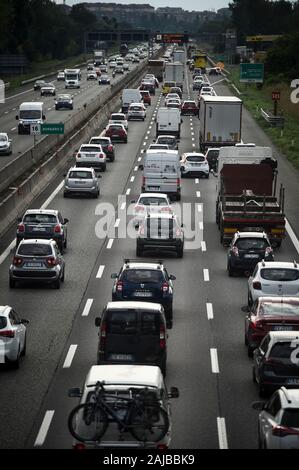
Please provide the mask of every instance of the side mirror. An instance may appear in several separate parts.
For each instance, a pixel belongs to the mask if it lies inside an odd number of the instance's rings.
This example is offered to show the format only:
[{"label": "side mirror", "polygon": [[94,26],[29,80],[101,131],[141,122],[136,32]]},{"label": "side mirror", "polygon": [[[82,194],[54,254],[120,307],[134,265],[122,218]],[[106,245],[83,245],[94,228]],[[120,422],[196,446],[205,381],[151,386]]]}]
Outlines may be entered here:
[{"label": "side mirror", "polygon": [[138,168],[141,172],[142,171],[144,170],[144,165],[139,165]]},{"label": "side mirror", "polygon": [[258,411],[262,411],[265,407],[265,404],[267,403],[260,401],[256,401],[258,402],[253,402],[252,405],[251,405],[254,410]]},{"label": "side mirror", "polygon": [[102,175],[98,174],[97,177],[97,179],[101,179],[102,177]]},{"label": "side mirror", "polygon": [[181,228],[184,228],[186,226],[183,224],[181,224]]},{"label": "side mirror", "polygon": [[29,320],[25,319],[21,319],[20,322],[21,324],[28,325],[30,323]]},{"label": "side mirror", "polygon": [[170,391],[168,394],[168,398],[179,398],[179,391],[177,387],[172,387],[171,386]]},{"label": "side mirror", "polygon": [[80,388],[72,388],[68,390],[68,397],[73,398],[78,398],[82,396],[82,392]]},{"label": "side mirror", "polygon": [[69,222],[69,219],[65,218],[63,223],[66,224]]},{"label": "side mirror", "polygon": [[171,280],[176,280],[176,276],[172,275],[170,275],[169,278]]},{"label": "side mirror", "polygon": [[117,273],[112,273],[111,275],[111,279],[117,279],[118,275]]},{"label": "side mirror", "polygon": [[19,120],[19,116],[17,114],[16,119],[17,120]]},{"label": "side mirror", "polygon": [[63,177],[66,178],[67,176],[67,174],[64,174]]},{"label": "side mirror", "polygon": [[43,120],[46,120],[46,116],[44,114],[42,117]]},{"label": "side mirror", "polygon": [[137,201],[135,200],[131,200],[131,204],[136,204]]},{"label": "side mirror", "polygon": [[95,320],[95,325],[96,327],[100,327],[101,323],[101,317],[96,317]]}]

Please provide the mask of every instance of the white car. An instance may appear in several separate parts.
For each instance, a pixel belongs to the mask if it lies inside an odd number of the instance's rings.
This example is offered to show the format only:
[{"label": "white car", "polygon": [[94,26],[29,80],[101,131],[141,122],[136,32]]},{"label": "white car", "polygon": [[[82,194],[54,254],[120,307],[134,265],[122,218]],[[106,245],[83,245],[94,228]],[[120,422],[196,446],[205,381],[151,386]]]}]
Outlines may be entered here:
[{"label": "white car", "polygon": [[96,71],[90,71],[88,72],[87,73],[87,80],[96,80],[98,79],[98,75]]},{"label": "white car", "polygon": [[95,169],[101,169],[102,171],[106,171],[106,155],[103,150],[101,145],[91,144],[83,144],[75,155],[76,159],[76,167],[91,167]]},{"label": "white car", "polygon": [[109,68],[111,69],[115,69],[117,65],[116,61],[113,61],[109,63]]},{"label": "white car", "polygon": [[167,144],[152,143],[148,148],[148,150],[169,150],[169,145]]},{"label": "white car", "polygon": [[129,71],[130,69],[129,64],[128,63],[124,63],[123,66],[123,70],[125,71]]},{"label": "white car", "polygon": [[7,133],[0,133],[0,155],[11,155],[12,153],[12,142],[9,138]]},{"label": "white car", "polygon": [[123,113],[112,113],[109,121],[108,124],[122,124],[128,132],[128,121],[125,114]]},{"label": "white car", "polygon": [[215,92],[213,88],[211,87],[202,87],[200,91],[200,95],[199,95],[200,97],[204,95],[208,95],[213,96],[215,95]]},{"label": "white car", "polygon": [[198,153],[194,152],[195,153],[187,153],[183,154],[180,163],[181,167],[181,171],[182,177],[187,175],[196,176],[200,176],[204,177],[208,179],[209,177],[209,165],[205,157],[202,153]]},{"label": "white car", "polygon": [[144,220],[145,216],[150,213],[166,213],[171,214],[173,213],[173,209],[167,195],[162,193],[142,193],[139,197],[137,201],[131,201],[136,204],[133,211],[134,221],[134,225],[138,226],[141,221]]},{"label": "white car", "polygon": [[255,402],[253,405],[254,409],[259,410],[258,427],[258,441],[260,449],[299,449],[299,389],[288,389],[282,387],[274,393],[268,402]]},{"label": "white car", "polygon": [[299,297],[299,267],[296,262],[262,261],[257,264],[252,276],[248,280],[248,306],[251,307],[254,302],[260,297],[273,296],[278,296]]},{"label": "white car", "polygon": [[165,98],[165,105],[166,105],[168,100],[171,99],[175,99],[179,100],[180,104],[181,102],[181,100],[178,94],[176,93],[168,93]]},{"label": "white car", "polygon": [[144,121],[146,117],[146,109],[143,103],[131,103],[128,109],[128,120],[140,119]]},{"label": "white car", "polygon": [[57,81],[64,81],[65,79],[65,72],[61,71],[59,73],[58,71],[57,77]]},{"label": "white car", "polygon": [[40,90],[41,96],[50,95],[55,96],[56,94],[56,89],[54,85],[50,83],[43,85]]},{"label": "white car", "polygon": [[21,319],[11,306],[5,305],[7,306],[0,306],[0,363],[6,363],[10,364],[15,368],[19,368],[19,361],[21,356],[25,356],[26,352],[26,326],[29,320]]}]

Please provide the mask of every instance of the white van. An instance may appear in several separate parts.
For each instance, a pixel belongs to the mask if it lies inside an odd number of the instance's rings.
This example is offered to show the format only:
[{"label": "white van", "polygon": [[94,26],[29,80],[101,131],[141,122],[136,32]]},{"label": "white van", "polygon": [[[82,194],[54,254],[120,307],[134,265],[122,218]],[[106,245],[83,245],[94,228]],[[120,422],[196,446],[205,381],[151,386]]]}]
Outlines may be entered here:
[{"label": "white van", "polygon": [[122,103],[122,113],[126,113],[131,103],[139,103],[143,102],[143,99],[141,94],[139,90],[137,89],[124,89],[122,93],[122,99],[121,97]]},{"label": "white van", "polygon": [[43,122],[46,118],[43,112],[43,102],[25,102],[20,105],[19,110],[19,114],[15,117],[19,121],[18,126],[18,134],[30,134],[30,124],[43,124]]},{"label": "white van", "polygon": [[179,109],[174,108],[160,107],[157,113],[156,124],[156,137],[163,134],[170,135],[175,135],[180,140],[181,124],[182,120],[181,119],[181,114]]},{"label": "white van", "polygon": [[65,89],[72,88],[80,88],[81,72],[81,70],[79,69],[66,69],[64,70],[65,76]]},{"label": "white van", "polygon": [[172,150],[148,150],[145,155],[144,160],[144,164],[139,167],[143,170],[142,187],[141,192],[152,192],[165,193],[179,201],[181,198],[181,182],[180,159],[178,151]]}]

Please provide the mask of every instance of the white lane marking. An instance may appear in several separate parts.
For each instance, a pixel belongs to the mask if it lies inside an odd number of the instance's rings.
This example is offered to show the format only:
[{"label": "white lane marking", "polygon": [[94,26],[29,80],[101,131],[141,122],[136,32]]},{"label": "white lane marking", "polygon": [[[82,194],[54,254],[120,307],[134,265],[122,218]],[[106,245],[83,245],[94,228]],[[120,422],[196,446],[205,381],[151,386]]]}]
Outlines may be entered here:
[{"label": "white lane marking", "polygon": [[199,184],[199,179],[197,177],[195,180],[195,184]]},{"label": "white lane marking", "polygon": [[203,230],[202,231],[204,230],[204,226],[203,222],[199,222],[199,230]]},{"label": "white lane marking", "polygon": [[207,282],[210,280],[209,273],[209,269],[204,269],[203,272],[204,277],[204,281]]},{"label": "white lane marking", "polygon": [[93,302],[93,299],[87,299],[84,309],[82,313],[82,316],[85,317],[89,315]]},{"label": "white lane marking", "polygon": [[9,112],[10,111],[5,111],[4,115],[5,114],[8,114]]},{"label": "white lane marking", "polygon": [[131,188],[128,188],[126,192],[127,197],[129,194],[130,196],[131,191]]},{"label": "white lane marking", "polygon": [[74,357],[77,349],[78,345],[70,345],[70,347],[64,363],[63,366],[63,368],[70,368]]},{"label": "white lane marking", "polygon": [[56,410],[48,410],[45,414],[44,418],[42,423],[38,434],[34,444],[34,447],[41,446],[43,445],[45,441],[51,424],[55,411]]},{"label": "white lane marking", "polygon": [[206,242],[204,240],[203,242],[202,240],[201,245],[202,252],[206,252],[207,250],[206,246]]},{"label": "white lane marking", "polygon": [[16,239],[14,239],[1,255],[0,258],[0,266],[3,263],[10,254],[14,247],[15,247],[16,243]]},{"label": "white lane marking", "polygon": [[121,206],[121,210],[124,210],[126,207],[126,202],[123,202]]},{"label": "white lane marking", "polygon": [[114,226],[114,228],[118,228],[120,224],[120,219],[118,218],[115,223]]},{"label": "white lane marking", "polygon": [[140,162],[142,159],[142,157],[138,157],[138,160],[136,161]]},{"label": "white lane marking", "polygon": [[213,348],[210,349],[211,363],[212,369],[212,373],[217,374],[219,374],[219,367],[218,356],[217,349]]},{"label": "white lane marking", "polygon": [[105,269],[105,265],[100,265],[100,266],[97,273],[96,277],[97,279],[101,279],[103,275]]},{"label": "white lane marking", "polygon": [[208,303],[206,304],[207,314],[208,320],[213,320],[214,318],[213,307],[212,303]]},{"label": "white lane marking", "polygon": [[132,176],[130,180],[131,183],[133,183],[135,179],[135,176]]},{"label": "white lane marking", "polygon": [[143,146],[146,146],[147,144],[147,142],[145,142],[144,141]]},{"label": "white lane marking", "polygon": [[34,91],[33,87],[32,89],[30,89],[21,93],[17,94],[18,95],[14,95],[10,97],[6,98],[6,101],[8,101],[14,98],[30,92]]},{"label": "white lane marking", "polygon": [[51,107],[47,109],[49,110],[47,111],[49,111],[53,108]]},{"label": "white lane marking", "polygon": [[[149,128],[149,130],[150,132],[152,128],[152,124]],[[151,133],[149,132],[148,132],[149,134]]]},{"label": "white lane marking", "polygon": [[15,131],[16,129],[16,127],[15,127],[11,129],[11,131]]},{"label": "white lane marking", "polygon": [[148,136],[146,136],[145,139],[146,142],[148,140]]},{"label": "white lane marking", "polygon": [[198,210],[198,212],[203,212],[203,204],[198,204],[197,208]]},{"label": "white lane marking", "polygon": [[197,146],[193,143],[192,146],[195,147]]},{"label": "white lane marking", "polygon": [[286,221],[286,229],[293,244],[295,248],[299,255],[299,241],[296,236],[287,219]]},{"label": "white lane marking", "polygon": [[107,249],[111,249],[114,241],[114,239],[110,239],[107,245]]},{"label": "white lane marking", "polygon": [[198,191],[196,193],[197,198],[200,198],[201,197],[201,193],[202,192]]},{"label": "white lane marking", "polygon": [[148,133],[147,134],[149,135],[150,134],[150,130],[146,132]]},{"label": "white lane marking", "polygon": [[226,429],[225,418],[223,418],[217,417],[218,438],[219,440],[219,448],[222,450],[227,450],[228,448],[227,434]]},{"label": "white lane marking", "polygon": [[135,166],[134,168],[134,172],[137,172],[138,170],[138,166]]}]

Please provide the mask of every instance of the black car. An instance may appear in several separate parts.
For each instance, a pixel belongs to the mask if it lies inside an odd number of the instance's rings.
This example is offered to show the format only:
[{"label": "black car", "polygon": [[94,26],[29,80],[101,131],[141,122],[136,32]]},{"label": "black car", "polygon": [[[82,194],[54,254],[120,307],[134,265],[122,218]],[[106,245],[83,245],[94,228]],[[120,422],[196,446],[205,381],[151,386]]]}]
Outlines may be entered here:
[{"label": "black car", "polygon": [[43,80],[37,80],[34,85],[34,91],[40,90],[43,85],[44,87],[47,83]]},{"label": "black car", "polygon": [[142,256],[143,252],[147,250],[152,251],[171,251],[176,253],[178,258],[182,258],[184,251],[184,237],[183,226],[179,224],[178,219],[173,214],[165,213],[149,213],[142,223],[140,223],[136,244],[136,256]]},{"label": "black car", "polygon": [[175,276],[169,275],[162,261],[149,263],[130,260],[125,260],[119,274],[112,274],[111,278],[115,280],[112,291],[112,301],[130,301],[128,300],[159,303],[164,307],[167,324],[168,328],[171,328],[173,315],[173,281],[176,279]]},{"label": "black car", "polygon": [[205,155],[209,165],[209,169],[214,171],[217,172],[218,166],[219,150],[221,149],[217,148],[208,148],[208,149]]},{"label": "black car", "polygon": [[57,99],[55,102],[55,109],[57,110],[64,109],[68,109],[73,110],[73,100],[71,95],[67,94],[63,95],[58,95]]},{"label": "black car", "polygon": [[111,162],[115,160],[115,148],[111,141],[112,140],[108,137],[92,137],[90,140],[89,144],[94,144],[103,146],[102,147],[102,149],[106,155],[107,159],[109,159]]},{"label": "black car", "polygon": [[102,75],[99,79],[99,85],[103,85],[110,84],[110,77],[107,75]]},{"label": "black car", "polygon": [[266,233],[262,232],[237,232],[234,236],[228,250],[227,268],[229,276],[231,276],[238,272],[252,272],[254,269],[257,263],[263,260],[268,261],[274,261],[274,255],[270,242]]}]

